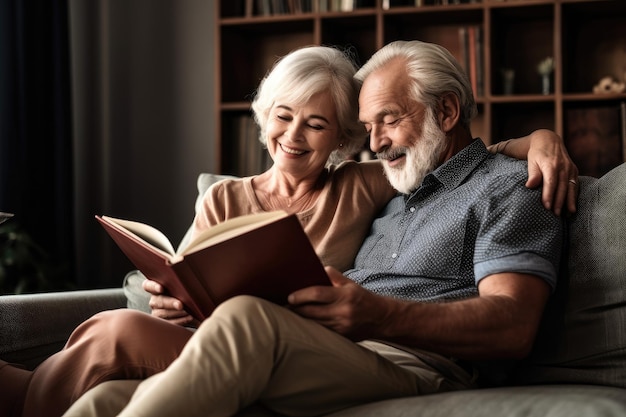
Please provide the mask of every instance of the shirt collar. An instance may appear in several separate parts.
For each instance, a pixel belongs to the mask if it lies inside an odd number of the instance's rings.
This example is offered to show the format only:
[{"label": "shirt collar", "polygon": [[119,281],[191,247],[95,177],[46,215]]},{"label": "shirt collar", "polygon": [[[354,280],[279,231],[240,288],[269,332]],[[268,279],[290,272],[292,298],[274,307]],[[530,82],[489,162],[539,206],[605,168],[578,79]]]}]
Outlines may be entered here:
[{"label": "shirt collar", "polygon": [[474,170],[478,166],[487,158],[491,155],[480,138],[477,138],[469,145],[464,148],[426,176],[421,186],[412,195],[418,192],[422,189],[437,184],[439,184],[450,190],[459,186]]}]

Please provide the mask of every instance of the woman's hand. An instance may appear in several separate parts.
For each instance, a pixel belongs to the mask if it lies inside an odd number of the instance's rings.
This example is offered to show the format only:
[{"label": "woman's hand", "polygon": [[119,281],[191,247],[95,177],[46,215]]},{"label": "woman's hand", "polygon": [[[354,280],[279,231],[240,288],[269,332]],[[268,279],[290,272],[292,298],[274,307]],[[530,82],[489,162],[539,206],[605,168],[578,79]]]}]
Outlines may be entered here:
[{"label": "woman's hand", "polygon": [[525,137],[498,143],[489,147],[490,152],[499,152],[515,158],[528,160],[528,180],[526,184],[527,188],[534,188],[543,185],[542,200],[546,209],[553,210],[555,214],[560,215],[564,207],[571,213],[575,212],[579,189],[578,180],[578,169],[569,156],[561,137],[548,129],[539,129]]},{"label": "woman's hand", "polygon": [[149,304],[152,310],[152,315],[166,320],[174,324],[191,327],[197,327],[200,323],[192,317],[189,313],[185,311],[183,303],[179,300],[165,294],[165,290],[162,285],[147,278],[142,284],[144,290],[151,294]]}]

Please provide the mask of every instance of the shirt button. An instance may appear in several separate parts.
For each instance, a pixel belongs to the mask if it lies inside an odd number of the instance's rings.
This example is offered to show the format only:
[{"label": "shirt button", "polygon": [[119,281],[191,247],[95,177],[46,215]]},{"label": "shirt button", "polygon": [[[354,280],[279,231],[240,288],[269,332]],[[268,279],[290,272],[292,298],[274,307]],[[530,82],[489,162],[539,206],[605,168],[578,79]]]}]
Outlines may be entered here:
[{"label": "shirt button", "polygon": [[394,253],[390,256],[394,259],[398,257],[397,253]]},{"label": "shirt button", "polygon": [[409,211],[413,213],[413,211],[414,213],[416,209],[414,208],[416,207],[410,207]]}]

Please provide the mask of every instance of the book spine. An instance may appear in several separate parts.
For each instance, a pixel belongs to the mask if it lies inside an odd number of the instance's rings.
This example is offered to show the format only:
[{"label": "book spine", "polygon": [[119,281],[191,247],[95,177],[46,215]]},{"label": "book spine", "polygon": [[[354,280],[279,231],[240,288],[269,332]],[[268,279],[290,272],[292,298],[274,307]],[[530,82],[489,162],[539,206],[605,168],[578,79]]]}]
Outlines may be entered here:
[{"label": "book spine", "polygon": [[468,36],[468,43],[469,71],[469,75],[471,87],[474,95],[476,97],[478,93],[477,81],[476,64],[476,26],[471,26],[467,28]]},{"label": "book spine", "polygon": [[476,35],[475,39],[476,65],[477,91],[475,93],[478,97],[482,97],[484,94],[484,77],[483,54],[483,35],[482,28],[479,24],[475,27]]},{"label": "book spine", "polygon": [[245,0],[245,7],[244,16],[247,17],[252,17],[253,15],[253,9],[254,7],[253,0]]},{"label": "book spine", "polygon": [[187,260],[183,258],[183,260],[170,266],[174,271],[187,292],[187,297],[181,300],[190,311],[187,311],[197,319],[202,321],[208,317],[216,307],[214,300],[214,296],[204,283],[202,275],[191,267]]},{"label": "book spine", "polygon": [[469,78],[469,67],[468,46],[468,42],[467,27],[463,26],[458,29],[459,39],[460,53],[460,57],[459,61],[465,72]]}]

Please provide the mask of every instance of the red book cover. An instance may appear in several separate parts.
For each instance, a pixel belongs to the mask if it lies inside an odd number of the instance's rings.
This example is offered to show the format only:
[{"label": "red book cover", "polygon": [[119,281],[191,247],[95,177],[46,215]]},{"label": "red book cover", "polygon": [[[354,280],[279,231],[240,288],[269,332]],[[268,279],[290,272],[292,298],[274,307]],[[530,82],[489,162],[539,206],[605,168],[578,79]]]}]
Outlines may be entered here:
[{"label": "red book cover", "polygon": [[[320,261],[296,216],[281,212],[274,212],[235,218],[209,229],[218,229],[221,233],[211,233],[207,236],[202,234],[184,250],[177,254],[158,239],[153,239],[153,233],[161,234],[150,226],[104,216],[96,218],[133,264],[149,278],[163,285],[171,295],[184,303],[188,312],[200,321],[208,317],[217,305],[230,298],[239,295],[254,295],[282,305],[287,304],[287,296],[292,292],[308,286],[331,284]],[[236,228],[229,228],[230,223],[236,223]],[[149,237],[145,230],[152,229]]]}]

